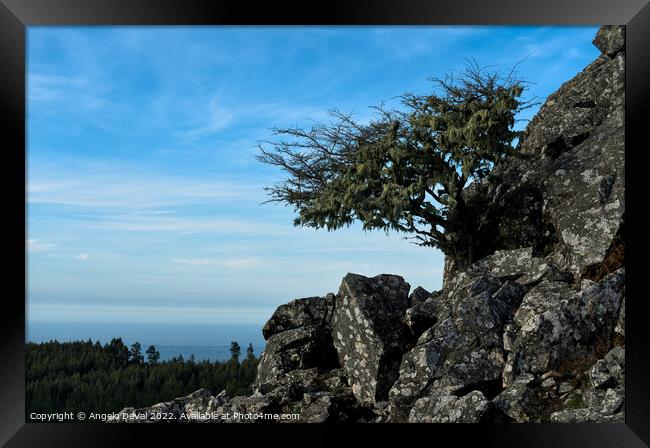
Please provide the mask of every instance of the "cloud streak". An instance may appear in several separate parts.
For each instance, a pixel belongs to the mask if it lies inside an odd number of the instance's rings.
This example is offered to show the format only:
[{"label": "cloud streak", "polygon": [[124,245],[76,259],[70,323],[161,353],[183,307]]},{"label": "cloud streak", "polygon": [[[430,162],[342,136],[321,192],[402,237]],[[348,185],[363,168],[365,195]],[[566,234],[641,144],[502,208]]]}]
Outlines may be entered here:
[{"label": "cloud streak", "polygon": [[231,180],[205,180],[188,177],[174,176],[152,173],[130,173],[118,167],[103,166],[100,171],[87,170],[83,163],[70,162],[72,166],[77,165],[79,170],[74,174],[68,170],[50,169],[45,172],[41,169],[28,171],[27,200],[28,204],[44,204],[93,208],[117,208],[127,210],[149,209],[203,203],[215,204],[236,201],[256,201],[261,202],[264,198],[263,185]]},{"label": "cloud streak", "polygon": [[36,239],[28,239],[26,242],[26,247],[28,252],[32,253],[43,252],[49,251],[55,248],[58,244],[44,242]]}]

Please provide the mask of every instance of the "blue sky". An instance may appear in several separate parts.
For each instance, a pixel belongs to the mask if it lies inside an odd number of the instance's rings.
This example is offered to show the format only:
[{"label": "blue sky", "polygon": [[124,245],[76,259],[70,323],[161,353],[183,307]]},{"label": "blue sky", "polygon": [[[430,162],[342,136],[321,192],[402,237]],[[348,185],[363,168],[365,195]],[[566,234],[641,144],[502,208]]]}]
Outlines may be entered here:
[{"label": "blue sky", "polygon": [[434,290],[440,287],[443,259],[439,252],[403,241],[401,234],[365,233],[357,225],[334,232],[292,227],[293,210],[274,204],[259,205],[266,199],[263,187],[282,179],[282,173],[255,160],[257,141],[269,137],[273,126],[305,126],[325,118],[333,107],[367,121],[372,116],[369,107],[383,101],[396,105],[394,98],[405,91],[430,92],[429,78],[462,68],[465,58],[475,58],[480,65],[507,70],[519,61],[518,74],[531,83],[528,95],[543,99],[599,55],[591,43],[596,27],[72,27],[68,28],[32,27],[28,29],[28,95],[27,202],[28,318],[32,321],[263,323],[278,305],[294,298],[335,292],[347,271],[371,276],[381,273],[400,274],[412,285]]}]

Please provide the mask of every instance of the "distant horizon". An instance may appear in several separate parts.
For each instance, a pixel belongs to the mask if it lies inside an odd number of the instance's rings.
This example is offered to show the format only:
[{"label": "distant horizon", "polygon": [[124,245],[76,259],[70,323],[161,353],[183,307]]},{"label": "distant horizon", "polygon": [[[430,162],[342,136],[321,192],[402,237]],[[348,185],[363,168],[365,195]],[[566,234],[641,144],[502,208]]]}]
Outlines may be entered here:
[{"label": "distant horizon", "polygon": [[244,354],[249,343],[253,345],[255,354],[259,356],[266,344],[261,332],[262,324],[228,324],[160,323],[72,322],[62,322],[30,321],[26,327],[25,343],[46,343],[51,341],[66,342],[84,342],[90,340],[104,345],[114,338],[120,338],[129,347],[135,342],[140,342],[144,351],[149,345],[153,345],[161,352],[161,360],[165,360],[181,354],[186,358],[191,354],[195,355],[196,359],[223,360],[228,358],[230,344],[233,340],[239,343]]},{"label": "distant horizon", "polygon": [[[296,298],[334,294],[348,271],[369,276],[385,273],[400,275],[412,286],[434,291],[441,288],[444,259],[440,251],[403,241],[401,233],[363,232],[358,224],[334,232],[292,227],[293,210],[273,204],[259,205],[267,199],[263,187],[282,180],[282,173],[255,160],[257,142],[269,137],[271,127],[307,127],[314,121],[327,121],[328,109],[354,113],[361,122],[372,119],[370,107],[386,100],[391,107],[400,93],[431,91],[429,78],[462,68],[465,58],[475,58],[480,65],[505,70],[516,65],[519,76],[530,83],[526,96],[544,99],[601,54],[591,43],[598,26],[565,26],[165,27],[102,26],[98,27],[27,27],[27,325],[49,323],[80,328],[159,325],[263,325],[279,305]],[[534,107],[520,116],[519,129],[538,111]]]}]

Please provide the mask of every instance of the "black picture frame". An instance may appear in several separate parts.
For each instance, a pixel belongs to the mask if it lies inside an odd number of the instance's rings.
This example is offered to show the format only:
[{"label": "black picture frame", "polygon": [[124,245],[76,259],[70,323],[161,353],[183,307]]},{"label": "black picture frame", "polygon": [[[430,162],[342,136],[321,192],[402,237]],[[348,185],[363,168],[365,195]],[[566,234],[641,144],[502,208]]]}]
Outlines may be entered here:
[{"label": "black picture frame", "polygon": [[[0,107],[2,111],[3,167],[3,205],[8,209],[0,224],[9,250],[5,257],[5,278],[11,286],[2,303],[0,334],[0,403],[4,412],[0,418],[0,443],[13,447],[32,446],[130,446],[138,439],[164,438],[169,445],[175,437],[193,444],[187,437],[208,436],[216,443],[221,436],[238,436],[250,443],[250,437],[282,443],[308,443],[341,440],[341,430],[354,431],[364,438],[381,440],[393,434],[404,443],[463,443],[473,439],[482,446],[583,447],[641,447],[650,445],[650,355],[647,349],[649,331],[644,292],[645,256],[648,252],[647,223],[644,216],[647,184],[644,174],[643,151],[648,149],[646,133],[650,94],[650,5],[647,0],[575,0],[512,0],[493,2],[479,0],[407,1],[354,0],[347,3],[317,1],[302,5],[276,1],[257,4],[248,2],[192,0],[182,2],[170,0],[0,0]],[[626,25],[626,256],[629,260],[626,270],[626,359],[626,424],[407,425],[364,425],[328,427],[321,425],[258,425],[252,430],[236,425],[128,425],[120,424],[24,423],[25,261],[25,75],[26,27],[45,25],[170,25],[174,24],[323,25],[479,24],[488,25]]]}]

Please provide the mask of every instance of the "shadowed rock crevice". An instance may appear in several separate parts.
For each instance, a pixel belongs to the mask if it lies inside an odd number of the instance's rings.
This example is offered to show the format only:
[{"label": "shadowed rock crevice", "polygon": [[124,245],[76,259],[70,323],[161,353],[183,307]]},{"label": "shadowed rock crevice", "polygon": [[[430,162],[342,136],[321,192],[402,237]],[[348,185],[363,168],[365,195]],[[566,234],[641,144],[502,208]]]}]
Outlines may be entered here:
[{"label": "shadowed rock crevice", "polygon": [[503,386],[500,378],[493,380],[485,381],[475,384],[471,384],[459,389],[452,393],[452,395],[462,397],[468,394],[473,391],[478,391],[482,393],[487,399],[492,400],[499,394],[503,391]]}]

